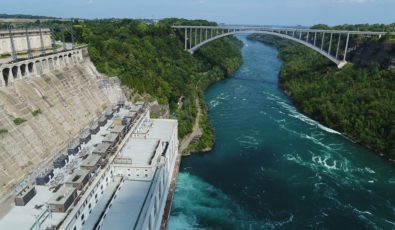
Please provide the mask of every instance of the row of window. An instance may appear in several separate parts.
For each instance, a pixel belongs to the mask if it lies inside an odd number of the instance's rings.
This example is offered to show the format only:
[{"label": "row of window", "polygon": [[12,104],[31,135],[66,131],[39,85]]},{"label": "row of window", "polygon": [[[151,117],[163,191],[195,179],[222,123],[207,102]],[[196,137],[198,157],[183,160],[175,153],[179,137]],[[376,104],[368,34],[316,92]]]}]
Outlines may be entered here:
[{"label": "row of window", "polygon": [[[106,176],[108,174],[104,173],[101,177],[101,178],[97,184],[95,186],[90,193],[88,197],[84,202],[82,206],[75,216],[76,221],[77,220],[79,216],[81,217],[80,218],[82,226],[85,224],[85,221],[84,209],[88,202],[94,194],[95,205],[96,204],[98,203],[98,194],[103,194],[104,192],[104,188],[103,184],[101,184],[105,177],[106,185],[108,185],[108,177],[113,175],[113,171],[111,168],[110,175]],[[92,211],[92,203],[89,203],[88,205],[89,215]],[[99,187],[100,184],[100,192],[101,193],[97,192],[97,190]],[[74,226],[73,230],[77,230],[77,226]],[[80,215],[82,213],[83,213],[81,216]]]}]

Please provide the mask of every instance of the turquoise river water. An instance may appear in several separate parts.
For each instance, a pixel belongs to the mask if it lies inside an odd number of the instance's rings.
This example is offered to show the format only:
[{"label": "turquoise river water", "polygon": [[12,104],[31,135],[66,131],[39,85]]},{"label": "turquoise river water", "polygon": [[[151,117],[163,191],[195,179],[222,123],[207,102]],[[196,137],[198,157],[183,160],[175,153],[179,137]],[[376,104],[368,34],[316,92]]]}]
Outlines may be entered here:
[{"label": "turquoise river water", "polygon": [[244,63],[236,73],[229,79],[216,83],[206,91],[206,102],[209,107],[209,118],[215,128],[216,136],[216,145],[212,151],[204,155],[195,155],[183,158],[178,179],[168,230],[185,229],[395,229],[395,171],[393,166],[370,151],[352,142],[333,130],[327,128],[299,113],[290,100],[281,90],[278,85],[278,75],[282,62],[277,57],[277,50],[264,44],[247,40],[245,36],[239,36],[245,45],[242,49]]}]

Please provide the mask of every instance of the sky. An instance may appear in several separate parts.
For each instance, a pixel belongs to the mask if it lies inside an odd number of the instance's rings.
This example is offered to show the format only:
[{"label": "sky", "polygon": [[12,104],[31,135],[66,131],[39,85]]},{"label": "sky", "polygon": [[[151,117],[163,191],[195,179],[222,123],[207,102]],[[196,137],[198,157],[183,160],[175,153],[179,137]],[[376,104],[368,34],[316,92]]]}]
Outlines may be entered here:
[{"label": "sky", "polygon": [[174,17],[192,19],[205,19],[219,23],[259,25],[301,25],[308,26],[320,23],[329,25],[367,23],[395,23],[395,0],[165,0],[42,0],[1,0],[1,6],[0,13],[15,14],[26,14],[61,17],[66,18],[111,18],[154,18],[159,19],[169,17]]}]

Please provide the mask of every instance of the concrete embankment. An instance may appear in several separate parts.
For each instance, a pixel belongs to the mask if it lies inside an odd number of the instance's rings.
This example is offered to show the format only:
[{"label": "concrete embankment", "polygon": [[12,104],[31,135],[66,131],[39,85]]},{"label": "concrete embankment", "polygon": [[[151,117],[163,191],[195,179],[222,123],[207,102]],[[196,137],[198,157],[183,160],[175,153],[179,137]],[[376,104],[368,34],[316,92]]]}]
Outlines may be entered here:
[{"label": "concrete embankment", "polygon": [[36,75],[26,78],[17,80],[11,85],[0,87],[0,134],[0,196],[8,192],[29,174],[34,178],[35,169],[52,160],[54,154],[67,144],[70,139],[77,136],[81,130],[99,117],[105,109],[123,94],[118,79],[105,77],[98,73],[93,64],[87,59],[75,64],[66,66],[58,70],[54,70],[42,75]]}]

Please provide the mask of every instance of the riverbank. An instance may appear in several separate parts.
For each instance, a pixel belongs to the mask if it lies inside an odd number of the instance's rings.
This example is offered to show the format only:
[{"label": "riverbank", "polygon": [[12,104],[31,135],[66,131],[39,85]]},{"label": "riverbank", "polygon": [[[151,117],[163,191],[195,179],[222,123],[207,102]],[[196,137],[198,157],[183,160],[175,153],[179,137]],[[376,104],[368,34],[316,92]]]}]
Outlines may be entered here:
[{"label": "riverbank", "polygon": [[[205,106],[200,103],[200,108],[196,105],[196,98],[201,103],[204,99],[204,90],[210,85],[231,75],[240,65],[242,61],[240,50],[240,41],[231,37],[227,37],[211,42],[199,49],[192,55],[184,50],[184,32],[172,29],[171,25],[175,24],[184,25],[216,25],[216,23],[202,20],[188,20],[171,18],[162,20],[157,24],[147,24],[138,20],[91,20],[74,24],[76,41],[89,44],[89,51],[91,59],[100,72],[112,76],[117,76],[123,84],[138,94],[149,94],[162,105],[168,105],[170,117],[178,120],[179,138],[181,140],[194,131],[194,125],[197,120],[203,135],[191,146],[189,151],[198,152],[211,147],[214,142],[213,130],[207,119],[207,112]],[[202,118],[196,117],[199,109],[201,110]],[[178,104],[180,98],[182,98],[182,104]]]},{"label": "riverbank", "polygon": [[395,221],[393,213],[395,201],[395,177],[395,169],[391,164],[359,145],[355,144],[300,113],[278,85],[278,76],[283,62],[277,58],[278,52],[275,48],[261,43],[248,40],[243,36],[238,36],[246,44],[242,49],[244,62],[234,75],[209,87],[205,93],[205,102],[209,109],[209,119],[215,130],[216,146],[207,154],[193,154],[182,159],[174,197],[168,229],[238,229],[340,229],[346,226],[352,226],[356,229],[391,229]]},{"label": "riverbank", "polygon": [[279,75],[280,86],[285,93],[290,96],[299,110],[306,115],[328,127],[340,132],[352,140],[372,150],[391,161],[395,163],[395,124],[393,120],[395,116],[395,98],[393,76],[395,76],[395,71],[387,68],[374,67],[369,68],[357,67],[350,63],[344,68],[340,70],[327,60],[318,54],[300,45],[292,44],[288,41],[261,35],[251,35],[249,39],[262,42],[279,49],[279,56],[284,62]]}]

